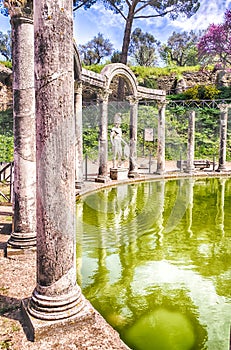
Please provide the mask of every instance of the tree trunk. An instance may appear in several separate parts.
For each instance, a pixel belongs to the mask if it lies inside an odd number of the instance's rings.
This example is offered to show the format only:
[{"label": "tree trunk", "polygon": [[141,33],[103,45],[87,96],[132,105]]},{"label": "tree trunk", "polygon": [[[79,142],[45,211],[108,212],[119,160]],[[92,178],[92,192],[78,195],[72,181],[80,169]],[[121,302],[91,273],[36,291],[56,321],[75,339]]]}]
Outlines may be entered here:
[{"label": "tree trunk", "polygon": [[[130,43],[132,26],[133,24],[134,15],[134,11],[136,4],[136,0],[129,8],[129,12],[127,18],[125,28],[123,40],[122,50],[120,62],[126,65],[127,63],[128,51]],[[123,101],[124,97],[124,91],[125,87],[123,78],[119,78],[118,89],[117,97],[118,101]]]}]

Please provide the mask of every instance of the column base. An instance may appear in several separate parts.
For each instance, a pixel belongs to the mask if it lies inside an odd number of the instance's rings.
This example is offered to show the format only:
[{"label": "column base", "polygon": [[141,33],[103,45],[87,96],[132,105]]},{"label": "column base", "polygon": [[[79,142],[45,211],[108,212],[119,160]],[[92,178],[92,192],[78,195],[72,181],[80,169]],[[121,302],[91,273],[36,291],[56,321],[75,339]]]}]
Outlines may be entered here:
[{"label": "column base", "polygon": [[136,171],[129,171],[128,174],[128,178],[139,178],[142,176],[137,172],[139,171],[134,170]]},{"label": "column base", "polygon": [[77,325],[80,324],[83,320],[86,321],[86,318],[92,318],[92,309],[85,299],[83,299],[83,306],[80,311],[76,314],[64,319],[56,320],[43,320],[33,317],[28,310],[29,302],[30,304],[30,299],[28,298],[21,301],[21,311],[23,316],[23,320],[25,323],[25,332],[28,340],[32,341],[36,341],[49,336],[55,335],[61,332],[63,334],[68,331],[72,327],[78,329]]},{"label": "column base", "polygon": [[216,171],[217,172],[223,172],[227,171],[226,167],[222,166],[220,167],[218,167]]},{"label": "column base", "polygon": [[124,180],[128,178],[128,169],[124,168],[110,168],[110,178],[113,180]]},{"label": "column base", "polygon": [[95,180],[95,182],[102,183],[106,183],[110,181],[111,181],[109,177],[107,176],[102,175],[98,175],[98,176]]},{"label": "column base", "polygon": [[82,189],[84,186],[84,182],[82,181],[76,181],[75,184],[75,189]]},{"label": "column base", "polygon": [[155,171],[154,174],[159,175],[164,175],[165,174],[165,170],[159,170],[161,169],[157,170],[156,169],[156,173]]},{"label": "column base", "polygon": [[186,167],[185,172],[189,174],[193,174],[195,170],[195,168],[187,168]]},{"label": "column base", "polygon": [[29,232],[31,233],[12,232],[10,237],[7,243],[6,252],[6,256],[24,254],[24,250],[28,250],[28,249],[32,250],[36,250],[36,235],[37,234]]}]

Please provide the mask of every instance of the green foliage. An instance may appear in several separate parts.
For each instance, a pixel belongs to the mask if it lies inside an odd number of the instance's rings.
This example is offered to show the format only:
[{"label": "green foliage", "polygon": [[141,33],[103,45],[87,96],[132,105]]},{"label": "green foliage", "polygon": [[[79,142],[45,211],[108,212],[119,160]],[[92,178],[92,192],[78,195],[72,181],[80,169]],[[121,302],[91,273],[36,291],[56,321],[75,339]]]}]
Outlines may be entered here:
[{"label": "green foliage", "polygon": [[164,62],[168,65],[186,66],[186,65],[190,66],[194,66],[199,63],[197,51],[197,44],[202,33],[201,30],[198,35],[196,32],[191,30],[190,32],[185,32],[179,33],[173,32],[171,36],[168,39],[167,44],[162,44],[159,49],[160,56]]},{"label": "green foliage", "polygon": [[88,70],[92,71],[96,73],[100,73],[101,71],[105,66],[105,64],[101,65],[95,64],[91,65],[87,65],[83,64],[83,67]]},{"label": "green foliage", "polygon": [[0,65],[1,64],[10,69],[12,69],[12,62],[10,61],[0,61]]},{"label": "green foliage", "polygon": [[231,86],[227,87],[221,87],[219,88],[220,92],[218,96],[219,99],[230,99],[231,97]]},{"label": "green foliage", "polygon": [[185,91],[184,95],[186,96],[186,99],[199,100],[210,100],[214,99],[219,95],[220,91],[213,85],[196,85],[192,87]]},{"label": "green foliage", "polygon": [[14,148],[13,137],[11,136],[1,135],[0,133],[0,161],[3,162],[12,162],[13,160],[13,152]]},{"label": "green foliage", "polygon": [[140,28],[136,28],[133,32],[131,36],[131,39],[129,49],[129,53],[130,53],[132,57],[134,57],[136,63],[141,66],[152,66],[156,63],[157,59],[156,50],[160,43],[155,39],[153,35],[147,32],[145,33],[144,34]]},{"label": "green foliage", "polygon": [[13,160],[13,151],[14,147],[13,138],[13,119],[12,110],[8,110],[6,111],[0,111],[0,161],[3,162],[12,162]]},{"label": "green foliage", "polygon": [[111,55],[113,49],[113,45],[111,43],[109,39],[104,39],[103,34],[99,33],[98,32],[98,36],[95,36],[92,40],[87,43],[83,45],[79,45],[79,52],[81,56],[84,63],[89,65],[94,64],[99,64],[102,58],[106,57]]}]

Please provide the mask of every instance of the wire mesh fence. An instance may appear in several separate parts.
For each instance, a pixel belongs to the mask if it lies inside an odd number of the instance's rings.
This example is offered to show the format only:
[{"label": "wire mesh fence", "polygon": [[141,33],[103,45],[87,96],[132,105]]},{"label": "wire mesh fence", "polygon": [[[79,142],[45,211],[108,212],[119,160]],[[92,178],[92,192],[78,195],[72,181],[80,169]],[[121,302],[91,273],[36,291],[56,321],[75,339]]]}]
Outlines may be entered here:
[{"label": "wire mesh fence", "polygon": [[[219,105],[213,101],[212,105],[202,104],[193,107],[196,113],[195,120],[195,159],[206,159],[218,161],[219,153],[220,114]],[[138,111],[137,130],[137,157],[140,168],[146,169],[146,171],[155,171],[155,167],[157,155],[158,127],[158,110],[156,101],[139,101]],[[177,161],[187,159],[188,127],[188,114],[190,109],[188,105],[182,104],[171,103],[167,105],[165,116],[165,157],[166,161],[173,161],[177,166]],[[99,144],[100,114],[100,106],[95,102],[83,105],[82,113],[83,123],[83,148],[84,156],[94,165],[96,173],[98,166]],[[13,162],[13,115],[12,106],[0,105],[0,163]],[[109,164],[112,160],[112,146],[110,140],[110,132],[114,124],[114,117],[116,113],[121,113],[121,122],[122,136],[125,142],[129,145],[130,131],[130,105],[128,101],[122,102],[113,101],[108,103],[108,156]],[[231,161],[231,107],[228,111],[227,146],[226,159]]]}]

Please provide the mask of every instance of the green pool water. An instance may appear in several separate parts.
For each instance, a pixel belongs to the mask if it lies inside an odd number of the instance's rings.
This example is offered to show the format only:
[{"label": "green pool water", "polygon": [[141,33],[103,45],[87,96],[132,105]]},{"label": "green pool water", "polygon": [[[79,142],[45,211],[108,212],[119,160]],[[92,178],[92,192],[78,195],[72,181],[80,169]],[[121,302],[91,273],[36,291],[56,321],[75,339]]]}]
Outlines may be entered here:
[{"label": "green pool water", "polygon": [[111,325],[119,332],[121,337],[130,348],[136,350],[187,350],[192,349],[229,350],[231,313],[231,179],[217,178],[204,178],[198,179],[189,178],[185,179],[154,181],[108,188],[82,198],[77,203],[77,278],[84,294]]}]

